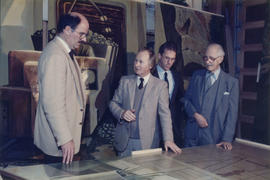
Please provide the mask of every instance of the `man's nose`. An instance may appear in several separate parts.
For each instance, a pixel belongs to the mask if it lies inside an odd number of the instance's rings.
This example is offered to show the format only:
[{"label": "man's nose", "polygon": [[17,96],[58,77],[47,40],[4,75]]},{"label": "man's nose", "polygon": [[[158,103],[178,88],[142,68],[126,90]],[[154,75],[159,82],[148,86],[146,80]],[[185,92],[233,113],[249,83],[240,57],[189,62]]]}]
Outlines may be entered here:
[{"label": "man's nose", "polygon": [[86,40],[86,36],[82,38],[81,41],[86,42],[87,38]]}]

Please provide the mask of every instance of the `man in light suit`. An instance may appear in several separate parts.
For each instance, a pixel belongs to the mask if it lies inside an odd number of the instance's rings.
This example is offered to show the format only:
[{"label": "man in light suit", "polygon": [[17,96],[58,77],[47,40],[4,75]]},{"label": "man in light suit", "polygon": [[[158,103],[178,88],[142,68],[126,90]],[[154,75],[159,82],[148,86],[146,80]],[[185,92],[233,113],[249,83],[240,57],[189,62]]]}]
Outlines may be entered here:
[{"label": "man in light suit", "polygon": [[184,143],[184,114],[183,105],[180,101],[180,100],[184,95],[184,89],[183,82],[182,78],[180,74],[174,70],[172,68],[175,63],[176,59],[176,44],[173,42],[167,41],[160,46],[158,56],[159,60],[153,72],[153,75],[161,79],[166,81],[168,83],[169,91],[169,99],[170,97],[169,106],[170,110],[172,119],[172,124],[174,139],[174,141],[178,147],[183,147]]},{"label": "man in light suit", "polygon": [[72,53],[75,48],[78,48],[81,42],[86,40],[86,36],[89,29],[89,25],[87,19],[81,14],[73,12],[73,13],[61,16],[57,26],[58,35],[51,41],[43,51],[39,60],[38,69],[39,98],[36,116],[34,134],[34,144],[45,153],[45,158],[46,162],[61,162],[68,164],[72,162],[74,154],[78,153],[80,148],[82,126],[84,117],[86,100],[84,93],[84,85],[81,79],[80,68],[75,58]]},{"label": "man in light suit", "polygon": [[186,147],[210,144],[215,144],[219,147],[230,150],[232,149],[232,143],[234,136],[238,113],[239,87],[238,80],[224,72],[220,67],[225,55],[223,48],[218,44],[210,44],[207,48],[205,55],[203,58],[206,68],[205,70],[200,70],[195,72],[192,77],[188,88],[184,98],[185,109],[189,117],[185,129],[185,145]]},{"label": "man in light suit", "polygon": [[174,144],[173,138],[171,117],[169,107],[169,102],[167,83],[151,75],[150,71],[153,66],[154,60],[154,52],[148,49],[144,49],[139,51],[134,62],[134,70],[136,75],[125,76],[121,78],[119,86],[114,95],[114,96],[109,105],[110,110],[118,121],[115,132],[114,146],[119,156],[130,156],[132,151],[154,148],[158,148],[159,146],[161,136],[163,137],[165,149],[167,151],[169,147],[173,152],[180,153],[181,149]]}]

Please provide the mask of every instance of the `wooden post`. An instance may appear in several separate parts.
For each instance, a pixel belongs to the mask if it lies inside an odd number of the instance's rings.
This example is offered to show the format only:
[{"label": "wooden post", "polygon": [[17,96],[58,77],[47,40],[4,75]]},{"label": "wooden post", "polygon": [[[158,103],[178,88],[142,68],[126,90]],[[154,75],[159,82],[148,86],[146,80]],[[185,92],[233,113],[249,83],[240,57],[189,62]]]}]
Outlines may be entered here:
[{"label": "wooden post", "polygon": [[42,44],[43,50],[47,44],[48,40],[48,0],[43,0],[43,14],[42,27],[43,31],[42,36]]}]

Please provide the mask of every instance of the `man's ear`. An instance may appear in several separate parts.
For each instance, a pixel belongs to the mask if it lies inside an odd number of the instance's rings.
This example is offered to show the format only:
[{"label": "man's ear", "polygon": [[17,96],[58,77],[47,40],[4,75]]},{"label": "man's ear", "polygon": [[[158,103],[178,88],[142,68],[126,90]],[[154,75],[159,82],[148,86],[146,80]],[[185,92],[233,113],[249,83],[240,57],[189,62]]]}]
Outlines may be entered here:
[{"label": "man's ear", "polygon": [[159,61],[162,57],[162,56],[159,52],[158,54],[158,59]]},{"label": "man's ear", "polygon": [[221,56],[219,60],[219,64],[221,64],[223,62],[224,58],[224,56]]},{"label": "man's ear", "polygon": [[70,26],[66,26],[63,31],[65,34],[70,35],[72,32],[72,28]]}]

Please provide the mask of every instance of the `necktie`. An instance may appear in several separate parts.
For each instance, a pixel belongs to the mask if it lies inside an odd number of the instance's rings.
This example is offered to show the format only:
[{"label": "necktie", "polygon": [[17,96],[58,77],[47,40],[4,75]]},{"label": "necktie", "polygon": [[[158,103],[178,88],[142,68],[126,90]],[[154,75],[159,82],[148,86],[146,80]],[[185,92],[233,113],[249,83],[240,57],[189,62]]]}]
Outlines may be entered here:
[{"label": "necktie", "polygon": [[168,78],[167,74],[168,75],[166,71],[164,74],[164,79],[167,83],[168,85],[168,89],[169,87],[169,83]]},{"label": "necktie", "polygon": [[207,74],[205,82],[205,90],[208,90],[212,85],[211,78],[213,74],[211,73],[209,74]]},{"label": "necktie", "polygon": [[72,49],[69,53],[70,56],[73,61],[74,59],[75,51],[73,50]]},{"label": "necktie", "polygon": [[143,88],[143,83],[144,79],[142,78],[140,78],[140,83],[138,88],[141,89]]}]

